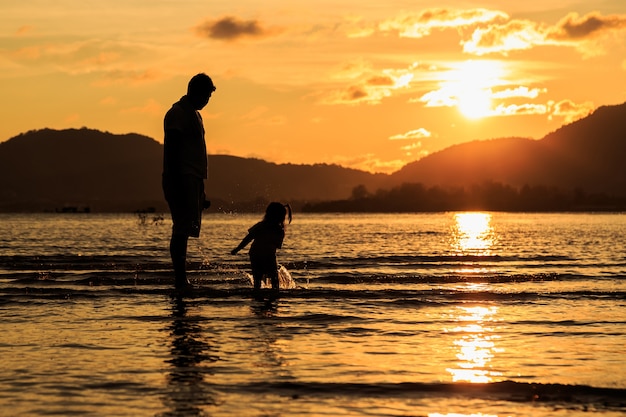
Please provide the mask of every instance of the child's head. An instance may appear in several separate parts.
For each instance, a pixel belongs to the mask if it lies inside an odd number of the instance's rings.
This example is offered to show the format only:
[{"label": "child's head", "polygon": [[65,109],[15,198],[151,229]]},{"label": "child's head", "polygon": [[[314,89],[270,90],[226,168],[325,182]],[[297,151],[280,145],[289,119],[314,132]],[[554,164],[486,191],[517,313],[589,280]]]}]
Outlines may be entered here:
[{"label": "child's head", "polygon": [[272,202],[267,206],[264,219],[269,222],[283,225],[286,217],[288,216],[289,223],[291,223],[292,217],[291,207],[278,202]]}]

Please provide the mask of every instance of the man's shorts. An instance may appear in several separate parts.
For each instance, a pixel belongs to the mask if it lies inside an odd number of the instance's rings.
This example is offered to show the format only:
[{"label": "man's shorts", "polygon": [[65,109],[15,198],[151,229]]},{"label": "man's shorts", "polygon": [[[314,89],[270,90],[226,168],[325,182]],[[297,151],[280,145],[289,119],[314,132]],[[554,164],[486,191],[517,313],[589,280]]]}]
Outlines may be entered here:
[{"label": "man's shorts", "polygon": [[162,183],[165,198],[169,206],[173,223],[173,234],[179,234],[194,237],[199,237],[201,227],[202,213],[205,196],[203,179],[190,175],[184,175],[176,176],[164,175]]}]

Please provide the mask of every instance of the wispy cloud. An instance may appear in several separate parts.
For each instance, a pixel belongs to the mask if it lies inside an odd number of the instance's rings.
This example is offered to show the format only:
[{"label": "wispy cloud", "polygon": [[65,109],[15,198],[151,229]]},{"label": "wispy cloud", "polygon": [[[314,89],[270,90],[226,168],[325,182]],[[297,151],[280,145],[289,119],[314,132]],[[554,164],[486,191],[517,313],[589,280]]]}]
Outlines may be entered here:
[{"label": "wispy cloud", "polygon": [[551,116],[556,116],[563,117],[566,122],[570,123],[576,120],[586,116],[590,114],[595,108],[594,104],[590,102],[576,103],[570,100],[562,100],[562,101],[555,103],[550,106],[551,112]]},{"label": "wispy cloud", "polygon": [[247,113],[241,116],[240,119],[251,125],[255,125],[274,126],[283,125],[287,122],[287,118],[282,115],[273,115],[269,114],[270,109],[265,106],[257,106],[251,110]]},{"label": "wispy cloud", "polygon": [[571,13],[561,20],[556,26],[548,31],[548,38],[556,40],[570,40],[587,39],[602,35],[608,32],[626,30],[626,15],[611,15],[603,16],[599,13],[593,12],[581,17],[576,13]]},{"label": "wispy cloud", "polygon": [[116,98],[109,96],[107,96],[99,101],[100,104],[104,106],[111,106],[116,105],[118,101]]},{"label": "wispy cloud", "polygon": [[74,124],[78,122],[81,118],[79,114],[77,113],[72,113],[68,115],[63,119],[63,121],[64,123],[69,124]]},{"label": "wispy cloud", "polygon": [[546,88],[529,88],[525,86],[519,86],[514,88],[509,88],[499,91],[494,92],[491,94],[491,98],[495,99],[520,98],[518,97],[529,98],[537,98],[540,94],[548,92]]},{"label": "wispy cloud", "polygon": [[351,85],[341,90],[336,90],[324,95],[323,99],[321,101],[322,104],[329,104],[333,105],[338,104],[379,104],[383,98],[391,96],[391,92],[389,88],[383,88],[369,87],[363,84],[358,85]]},{"label": "wispy cloud", "polygon": [[348,84],[345,88],[335,90],[327,94],[325,94],[321,101],[324,104],[379,104],[383,99],[392,95],[393,91],[408,87],[415,74],[417,68],[417,64],[412,64],[408,69],[386,69],[378,71],[373,69],[368,65],[364,63],[358,63],[353,65],[348,65],[338,72],[334,76],[339,82]]},{"label": "wispy cloud", "polygon": [[[493,117],[527,115],[545,115],[549,119],[556,117],[563,118],[565,122],[571,122],[587,115],[594,109],[594,104],[589,102],[579,103],[565,99],[558,101],[549,100],[537,103],[527,101],[533,101],[548,93],[548,89],[543,87],[531,87],[520,85],[515,81],[507,78],[511,76],[505,67],[499,67],[496,61],[468,61],[439,73],[440,80],[437,88],[431,90],[416,98],[408,101],[422,103],[427,107],[458,107],[461,112],[470,115],[472,111],[477,111],[479,117]],[[403,138],[402,134],[397,136],[398,140]]]},{"label": "wispy cloud", "polygon": [[396,171],[403,167],[408,162],[404,159],[384,160],[374,154],[370,153],[368,154],[364,154],[347,157],[335,156],[330,162],[343,166],[377,173],[391,173]]},{"label": "wispy cloud", "polygon": [[469,9],[465,10],[437,8],[438,9],[427,9],[418,14],[407,15],[382,22],[379,26],[379,30],[383,32],[396,31],[400,37],[420,38],[430,35],[433,30],[465,27],[481,23],[506,20],[510,17],[504,12],[485,9]]},{"label": "wispy cloud", "polygon": [[512,20],[502,24],[495,23],[487,26],[475,29],[469,41],[462,41],[464,52],[479,55],[494,53],[506,54],[512,51],[530,49],[537,46],[552,45],[574,47],[587,54],[596,54],[603,51],[598,51],[596,41],[609,35],[626,31],[626,15],[610,15],[604,16],[595,12],[581,17],[575,13],[570,13],[553,26],[526,20]]},{"label": "wispy cloud", "polygon": [[566,99],[558,102],[551,101],[541,104],[514,104],[506,105],[502,104],[496,107],[491,114],[495,116],[538,115],[546,115],[550,119],[557,117],[563,118],[566,123],[570,123],[586,116],[590,114],[595,108],[594,104],[590,102],[576,103],[570,100]]},{"label": "wispy cloud", "polygon": [[34,72],[44,72],[49,71],[60,72],[74,76],[87,74],[95,76],[96,80],[92,85],[101,86],[107,86],[115,84],[123,84],[134,85],[163,80],[166,76],[161,70],[151,67],[150,52],[145,47],[131,43],[110,40],[88,39],[73,39],[66,40],[58,39],[32,38],[23,45],[7,50],[6,57],[16,64],[29,69]]},{"label": "wispy cloud", "polygon": [[23,25],[17,29],[16,34],[18,36],[23,36],[33,32],[34,28],[32,25]]},{"label": "wispy cloud", "polygon": [[245,38],[263,38],[280,33],[280,30],[275,28],[266,28],[257,20],[253,19],[249,20],[245,20],[232,16],[225,16],[216,20],[207,20],[195,27],[195,33],[199,36],[216,40],[227,41],[233,41]]},{"label": "wispy cloud", "polygon": [[501,53],[505,54],[514,50],[522,50],[529,49],[536,45],[545,44],[545,38],[538,24],[534,22],[515,20],[504,24],[491,25],[485,28],[478,28],[474,30],[470,40],[462,42],[464,52],[481,56],[482,55],[493,53]]},{"label": "wispy cloud", "polygon": [[103,71],[100,75],[100,79],[93,84],[102,87],[117,84],[136,85],[159,81],[163,79],[163,76],[160,71],[153,69],[140,69],[132,70],[134,69],[122,70],[115,69],[108,71]]},{"label": "wispy cloud", "polygon": [[122,110],[123,113],[157,115],[161,115],[165,110],[164,106],[160,104],[160,103],[153,99],[148,99],[146,103],[140,106],[131,107],[126,109]]},{"label": "wispy cloud", "polygon": [[423,157],[428,155],[429,153],[428,151],[422,148],[422,143],[420,142],[416,142],[400,147],[400,151],[401,149],[407,157]]},{"label": "wispy cloud", "polygon": [[424,128],[419,128],[417,129],[413,130],[400,134],[396,134],[388,138],[391,140],[412,140],[417,139],[428,138],[432,136],[431,132]]},{"label": "wispy cloud", "polygon": [[414,157],[417,155],[422,157],[427,155],[429,153],[423,147],[421,139],[430,138],[432,137],[432,133],[424,128],[418,128],[407,132],[390,136],[388,140],[399,141],[408,141],[411,143],[406,143],[398,148],[403,152],[405,157]]}]

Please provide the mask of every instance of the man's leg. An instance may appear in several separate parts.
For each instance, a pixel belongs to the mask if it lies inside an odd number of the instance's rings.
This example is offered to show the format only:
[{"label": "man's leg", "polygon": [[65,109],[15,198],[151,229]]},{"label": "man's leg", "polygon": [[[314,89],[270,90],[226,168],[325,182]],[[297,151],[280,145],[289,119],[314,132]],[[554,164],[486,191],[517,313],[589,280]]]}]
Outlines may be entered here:
[{"label": "man's leg", "polygon": [[186,276],[186,260],[188,240],[188,235],[173,233],[170,242],[170,252],[174,270],[175,278],[175,288],[180,289],[189,288],[191,285]]}]

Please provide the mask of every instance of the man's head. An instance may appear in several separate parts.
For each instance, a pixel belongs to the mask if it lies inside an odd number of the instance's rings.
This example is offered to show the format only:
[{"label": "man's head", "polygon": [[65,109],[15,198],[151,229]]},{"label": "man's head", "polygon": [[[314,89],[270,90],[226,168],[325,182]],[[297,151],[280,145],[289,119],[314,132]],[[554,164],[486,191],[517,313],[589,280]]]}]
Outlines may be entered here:
[{"label": "man's head", "polygon": [[216,89],[210,77],[204,73],[200,73],[191,78],[188,84],[187,95],[196,110],[201,110],[208,102],[211,95]]}]

